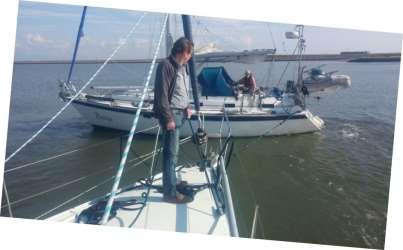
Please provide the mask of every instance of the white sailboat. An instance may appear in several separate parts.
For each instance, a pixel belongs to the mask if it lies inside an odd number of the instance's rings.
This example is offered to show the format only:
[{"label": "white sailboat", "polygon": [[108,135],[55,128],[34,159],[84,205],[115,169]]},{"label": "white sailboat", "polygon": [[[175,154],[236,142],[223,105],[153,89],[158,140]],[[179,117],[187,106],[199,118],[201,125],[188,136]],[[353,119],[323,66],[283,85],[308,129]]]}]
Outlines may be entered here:
[{"label": "white sailboat", "polygon": [[[228,120],[231,124],[233,137],[250,137],[263,135],[279,135],[303,133],[318,131],[324,127],[324,121],[319,117],[311,113],[305,106],[305,96],[311,93],[315,93],[340,86],[347,87],[351,85],[350,77],[343,75],[326,75],[325,79],[319,80],[314,80],[313,76],[306,76],[305,68],[299,63],[299,72],[297,82],[288,81],[286,90],[282,91],[277,89],[277,93],[273,94],[273,91],[262,90],[252,95],[239,93],[234,93],[231,85],[233,81],[223,67],[203,68],[197,78],[201,91],[200,98],[200,115],[204,121],[206,132],[213,137],[219,137],[224,120]],[[132,117],[137,111],[139,96],[143,89],[135,86],[109,86],[99,87],[93,86],[73,100],[73,105],[91,125],[128,131]],[[151,88],[141,112],[142,116],[139,123],[139,129],[145,130],[147,134],[156,134],[156,129],[147,130],[145,129],[158,125],[157,120],[153,118],[152,108],[153,102],[153,91]],[[305,47],[305,40],[303,36],[303,26],[297,26],[297,31],[285,34],[288,39],[297,39],[299,52],[301,56]],[[71,82],[61,84],[60,96],[67,101],[75,94],[75,89]],[[194,125],[198,122],[194,104],[191,121]],[[185,125],[182,136],[191,136],[191,128]],[[167,46],[172,43],[172,36],[167,29]]]},{"label": "white sailboat", "polygon": [[[225,120],[228,119],[231,124],[231,134],[235,137],[247,137],[258,136],[270,132],[270,135],[279,135],[311,132],[319,130],[324,126],[324,122],[317,116],[312,115],[310,111],[294,105],[284,105],[289,97],[293,103],[292,96],[284,95],[283,100],[279,101],[275,97],[263,98],[255,97],[248,95],[243,95],[237,100],[233,97],[226,98],[218,97],[209,97],[201,100],[200,115],[204,122],[206,132],[212,137],[219,137]],[[131,100],[133,95],[130,95],[129,100],[124,98],[109,99],[104,97],[92,96],[88,94],[73,101],[73,105],[79,112],[84,117],[93,125],[127,131],[130,129],[130,122],[137,109],[137,103]],[[158,121],[153,117],[152,106],[150,102],[142,110],[141,114],[142,116],[139,125],[139,130],[145,130],[145,134],[156,134],[156,129],[146,130],[147,128],[158,126]],[[182,130],[182,137],[190,136],[192,133],[190,126],[185,125]],[[197,114],[193,114],[190,119],[193,126],[197,126],[198,120]],[[229,131],[224,130],[224,134]]]}]

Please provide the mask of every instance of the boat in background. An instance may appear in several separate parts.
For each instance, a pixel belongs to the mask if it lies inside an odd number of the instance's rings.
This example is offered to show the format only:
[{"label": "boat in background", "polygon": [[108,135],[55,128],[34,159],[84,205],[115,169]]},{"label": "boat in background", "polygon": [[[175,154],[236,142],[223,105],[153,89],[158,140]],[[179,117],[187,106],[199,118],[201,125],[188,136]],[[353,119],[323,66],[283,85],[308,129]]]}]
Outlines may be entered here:
[{"label": "boat in background", "polygon": [[[235,94],[229,83],[232,81],[223,67],[209,67],[202,70],[198,77],[201,88],[201,94],[199,98],[200,109],[199,114],[204,123],[204,128],[210,137],[218,137],[223,134],[224,125],[227,121],[231,123],[231,135],[235,137],[250,137],[264,135],[278,135],[313,132],[319,130],[324,126],[324,122],[318,117],[313,115],[310,111],[295,104],[295,93],[291,92],[282,93],[281,96],[268,96],[262,91],[254,95],[239,93]],[[92,125],[128,131],[130,128],[132,117],[136,112],[143,89],[139,87],[126,88],[122,87],[91,87],[89,92],[83,93],[72,102],[74,106],[82,116],[86,118]],[[147,130],[147,128],[158,126],[158,122],[153,116],[153,91],[150,89],[141,112],[141,119],[138,125],[138,130],[145,130],[145,134],[156,134],[156,129]],[[190,136],[192,132],[190,126],[184,126],[180,132],[183,137]],[[192,102],[193,114],[190,119],[192,125],[196,126],[199,121]],[[225,128],[224,135],[230,132]]]},{"label": "boat in background", "polygon": [[[260,88],[253,94],[244,94],[234,87],[235,82],[223,67],[203,67],[197,77],[198,87],[201,91],[199,97],[199,113],[196,112],[195,104],[192,105],[193,114],[190,120],[195,126],[198,122],[198,116],[203,119],[206,131],[210,136],[215,137],[222,135],[223,124],[226,120],[231,123],[231,134],[235,137],[248,137],[305,133],[318,131],[324,127],[324,121],[319,117],[311,113],[305,105],[305,98],[311,94],[341,87],[349,87],[351,83],[350,77],[343,75],[334,75],[335,72],[325,73],[318,68],[306,71],[299,60],[298,65],[298,78],[296,82],[288,81],[284,90],[276,87],[270,89]],[[104,86],[100,87],[92,86],[72,101],[73,105],[84,118],[92,125],[126,131],[130,129],[130,121],[137,110],[142,90],[139,86]],[[157,126],[158,122],[154,117],[152,110],[153,102],[153,90],[149,89],[145,104],[141,111],[141,118],[138,126],[138,130],[145,130],[147,134],[156,134],[156,129],[146,130],[147,128]],[[286,39],[297,39],[298,53],[301,57],[305,47],[305,39],[303,33],[304,26],[297,25],[295,31],[286,33]],[[60,95],[65,101],[69,101],[76,93],[74,85],[70,82],[60,84],[61,88]],[[166,38],[167,50],[172,44],[172,36],[167,28]],[[192,132],[189,126],[185,126],[182,131],[182,136],[190,136]],[[260,83],[261,86],[270,86],[270,83]]]},{"label": "boat in background", "polygon": [[317,96],[324,93],[330,93],[334,92],[338,89],[343,88],[347,88],[351,86],[351,80],[349,76],[345,75],[335,75],[336,71],[326,72],[321,69],[323,65],[306,70],[304,70],[303,85],[308,93]]}]

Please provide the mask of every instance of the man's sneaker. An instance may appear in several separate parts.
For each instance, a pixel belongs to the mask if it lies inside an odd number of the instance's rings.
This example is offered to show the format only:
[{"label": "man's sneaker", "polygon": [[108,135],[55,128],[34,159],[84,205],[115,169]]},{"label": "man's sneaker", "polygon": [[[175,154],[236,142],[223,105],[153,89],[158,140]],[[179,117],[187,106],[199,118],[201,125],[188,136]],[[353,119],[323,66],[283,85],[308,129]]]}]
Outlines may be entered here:
[{"label": "man's sneaker", "polygon": [[165,196],[164,194],[163,199],[164,201],[170,203],[182,204],[192,202],[193,200],[190,196],[184,195],[178,192],[177,191],[176,196]]},{"label": "man's sneaker", "polygon": [[190,185],[189,186],[187,181],[182,181],[176,184],[176,190],[177,192],[182,194],[186,196],[188,196],[192,199],[194,199],[195,193],[195,192],[191,186]]},{"label": "man's sneaker", "polygon": [[183,180],[181,181],[176,184],[176,188],[185,187],[188,185],[188,182]]}]

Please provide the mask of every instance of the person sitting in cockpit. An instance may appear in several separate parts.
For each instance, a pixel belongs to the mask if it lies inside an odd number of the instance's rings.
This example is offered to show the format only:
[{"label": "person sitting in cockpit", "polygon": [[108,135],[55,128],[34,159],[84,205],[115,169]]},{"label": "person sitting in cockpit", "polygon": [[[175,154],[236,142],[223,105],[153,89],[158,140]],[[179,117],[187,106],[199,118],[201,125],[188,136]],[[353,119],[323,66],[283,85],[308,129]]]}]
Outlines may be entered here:
[{"label": "person sitting in cockpit", "polygon": [[256,87],[256,81],[254,77],[249,69],[248,68],[245,72],[244,76],[238,81],[234,83],[238,86],[238,87],[243,93],[247,93],[252,95],[255,93]]}]

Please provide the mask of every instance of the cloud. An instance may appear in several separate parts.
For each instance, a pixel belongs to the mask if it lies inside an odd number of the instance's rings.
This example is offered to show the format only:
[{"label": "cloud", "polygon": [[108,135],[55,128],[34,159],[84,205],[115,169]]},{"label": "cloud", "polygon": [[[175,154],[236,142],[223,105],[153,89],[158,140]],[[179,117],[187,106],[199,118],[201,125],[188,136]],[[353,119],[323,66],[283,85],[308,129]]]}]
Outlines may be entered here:
[{"label": "cloud", "polygon": [[96,38],[95,40],[92,36],[86,35],[85,36],[81,38],[80,43],[80,45],[84,46],[89,45],[95,45],[97,43]]},{"label": "cloud", "polygon": [[54,17],[65,18],[76,19],[80,18],[80,13],[75,14],[69,13],[63,12],[65,13],[59,13],[54,11],[36,10],[25,10],[22,12],[20,12],[20,16],[29,17]]},{"label": "cloud", "polygon": [[[27,33],[25,36],[25,44],[31,47],[33,46],[38,47],[54,49],[63,49],[63,50],[67,49],[71,46],[71,42],[61,41],[56,41],[49,39],[43,35],[38,33]],[[17,45],[22,46],[20,43]]]},{"label": "cloud", "polygon": [[66,51],[69,49],[70,49],[70,45],[72,45],[68,42],[55,42],[57,43],[53,43],[51,46],[52,48],[59,49]]},{"label": "cloud", "polygon": [[68,58],[72,51],[72,42],[60,40],[58,41],[50,39],[46,36],[41,33],[28,32],[17,36],[15,48],[16,48],[16,59],[39,59],[62,58]]},{"label": "cloud", "polygon": [[[33,59],[40,58],[59,59],[70,58],[74,47],[76,34],[82,11],[82,6],[33,3],[22,0],[19,11],[16,44],[16,56]],[[197,47],[209,46],[210,42],[224,51],[242,51],[246,49],[271,48],[277,47],[279,53],[291,53],[295,46],[295,40],[285,40],[284,31],[293,30],[293,24],[284,24],[259,22],[197,16],[192,18],[194,39]],[[88,8],[84,29],[85,36],[81,40],[78,57],[87,59],[98,58],[107,58],[117,46],[123,43],[124,37],[142,13],[134,11],[127,11],[118,9]],[[401,36],[391,35],[390,39],[374,32],[364,37],[365,34],[354,31],[346,32],[335,29],[306,26],[305,35],[308,42],[307,53],[324,52],[330,52],[342,50],[360,48],[365,45],[370,51],[401,50]],[[114,58],[151,58],[155,48],[162,19],[161,13],[148,13],[133,35],[115,56]],[[176,38],[182,35],[182,24],[179,14],[171,17],[171,32]],[[165,50],[164,42],[159,53],[163,54]]]},{"label": "cloud", "polygon": [[253,48],[253,42],[254,40],[252,36],[244,35],[242,35],[239,39],[239,40],[242,44],[244,48],[245,47],[249,49]]},{"label": "cloud", "polygon": [[42,35],[38,33],[27,33],[25,37],[26,39],[27,44],[31,45],[44,44],[50,44],[54,43],[53,41],[46,38]]},{"label": "cloud", "polygon": [[117,43],[119,46],[127,43],[127,39],[123,38],[119,38],[118,41],[118,43]]}]

